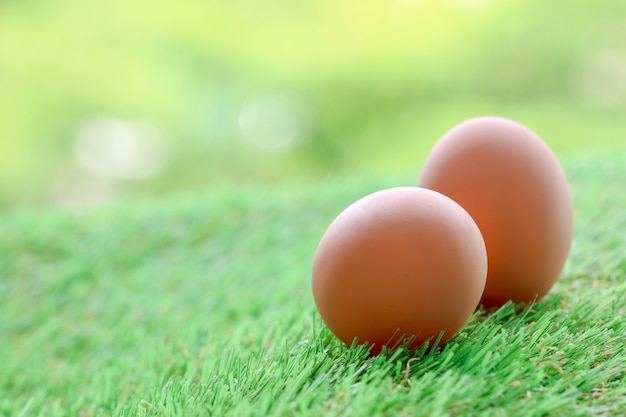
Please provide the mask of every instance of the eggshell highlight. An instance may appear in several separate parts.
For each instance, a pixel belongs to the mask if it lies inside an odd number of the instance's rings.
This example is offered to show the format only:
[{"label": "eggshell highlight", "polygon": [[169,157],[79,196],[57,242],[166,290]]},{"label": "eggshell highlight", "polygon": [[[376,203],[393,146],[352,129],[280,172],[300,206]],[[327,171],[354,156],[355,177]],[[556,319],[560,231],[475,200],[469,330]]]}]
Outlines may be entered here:
[{"label": "eggshell highlight", "polygon": [[321,239],[313,260],[312,283],[314,299],[323,320],[334,334],[349,346],[356,338],[358,343],[367,343],[371,346],[370,353],[378,354],[384,346],[394,348],[408,338],[413,338],[410,348],[416,348],[428,339],[432,342],[444,331],[440,344],[444,343],[462,327],[476,308],[485,285],[487,266],[485,246],[478,228],[467,212],[451,199],[437,192],[415,187],[400,187],[380,191],[365,197],[351,205],[334,220]]},{"label": "eggshell highlight", "polygon": [[443,193],[464,207],[477,223],[486,244],[488,259],[487,283],[482,299],[485,306],[499,306],[510,300],[527,303],[545,296],[557,280],[569,253],[573,234],[573,207],[566,177],[556,158],[549,148],[533,131],[512,120],[496,117],[480,117],[459,124],[444,135],[436,144],[426,159],[418,184],[423,187]]}]

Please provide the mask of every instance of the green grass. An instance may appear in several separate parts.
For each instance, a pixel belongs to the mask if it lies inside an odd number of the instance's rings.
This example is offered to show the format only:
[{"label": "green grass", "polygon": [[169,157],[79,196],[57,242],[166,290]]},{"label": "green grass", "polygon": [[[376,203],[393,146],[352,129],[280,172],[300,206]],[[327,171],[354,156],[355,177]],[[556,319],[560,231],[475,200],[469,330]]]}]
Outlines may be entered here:
[{"label": "green grass", "polygon": [[367,193],[392,185],[410,185],[415,178],[321,180],[317,183],[285,185],[278,189],[246,188],[208,191],[200,195],[180,195],[160,201],[127,202],[88,213],[15,211],[0,218],[0,416],[218,416],[369,415],[414,416],[418,415],[559,416],[618,415],[626,414],[626,209],[626,157],[605,155],[564,160],[574,196],[576,229],[574,246],[561,280],[544,300],[521,312],[510,305],[490,314],[480,310],[445,347],[410,353],[401,350],[369,359],[362,348],[346,348],[325,328],[315,309],[310,290],[310,265],[317,243],[328,224],[345,206]]}]

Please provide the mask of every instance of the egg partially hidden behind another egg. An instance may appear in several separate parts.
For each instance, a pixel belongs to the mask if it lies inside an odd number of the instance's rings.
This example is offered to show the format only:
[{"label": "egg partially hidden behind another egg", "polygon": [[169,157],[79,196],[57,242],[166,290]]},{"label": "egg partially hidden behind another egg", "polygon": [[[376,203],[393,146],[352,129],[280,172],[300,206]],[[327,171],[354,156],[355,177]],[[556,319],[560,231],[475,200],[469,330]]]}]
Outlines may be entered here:
[{"label": "egg partially hidden behind another egg", "polygon": [[331,224],[321,239],[313,260],[312,283],[314,299],[321,316],[332,332],[349,346],[356,338],[358,343],[369,343],[371,355],[379,353],[384,345],[392,349],[412,337],[409,348],[416,348],[429,339],[432,343],[444,331],[440,344],[446,341],[459,330],[472,314],[477,306],[484,288],[487,270],[485,245],[477,225],[463,208],[449,198],[437,192],[415,187],[399,187],[380,191],[360,199],[344,210]]},{"label": "egg partially hidden behind another egg", "polygon": [[473,218],[481,231],[487,248],[488,264],[487,282],[482,299],[485,306],[499,306],[510,300],[527,303],[543,297],[555,283],[564,265],[570,249],[573,232],[573,209],[566,177],[557,160],[549,148],[534,132],[512,120],[496,117],[479,117],[459,124],[444,135],[434,147],[425,162],[418,185],[445,194],[461,205]]}]

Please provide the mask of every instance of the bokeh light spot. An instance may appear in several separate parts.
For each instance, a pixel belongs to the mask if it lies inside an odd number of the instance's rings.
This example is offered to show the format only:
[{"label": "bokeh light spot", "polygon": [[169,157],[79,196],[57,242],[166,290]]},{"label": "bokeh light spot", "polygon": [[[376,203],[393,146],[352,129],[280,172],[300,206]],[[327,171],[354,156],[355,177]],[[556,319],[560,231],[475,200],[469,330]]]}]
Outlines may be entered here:
[{"label": "bokeh light spot", "polygon": [[74,143],[74,156],[79,165],[87,172],[97,177],[107,179],[148,179],[159,175],[165,168],[169,159],[169,151],[161,136],[152,126],[138,122],[131,122],[109,117],[99,117],[85,122],[76,132]]},{"label": "bokeh light spot", "polygon": [[282,149],[294,146],[304,139],[304,128],[302,116],[292,99],[282,94],[272,94],[274,95],[254,96],[247,99],[243,105],[239,115],[238,122],[244,142],[253,146],[266,149]]},{"label": "bokeh light spot", "polygon": [[619,51],[600,51],[592,54],[582,59],[578,69],[574,73],[573,81],[574,87],[581,99],[589,103],[600,107],[609,108],[617,108],[626,107],[626,54]]}]

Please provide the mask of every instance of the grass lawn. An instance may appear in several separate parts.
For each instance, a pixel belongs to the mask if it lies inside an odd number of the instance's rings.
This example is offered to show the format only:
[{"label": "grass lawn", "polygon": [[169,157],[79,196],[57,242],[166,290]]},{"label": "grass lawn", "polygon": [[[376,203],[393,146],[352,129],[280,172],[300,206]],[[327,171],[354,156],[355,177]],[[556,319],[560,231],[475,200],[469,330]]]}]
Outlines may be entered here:
[{"label": "grass lawn", "polygon": [[310,267],[315,248],[328,224],[345,206],[366,194],[389,186],[414,184],[417,178],[340,179],[282,186],[277,189],[246,188],[209,191],[202,194],[173,196],[161,201],[129,202],[87,213],[19,211],[4,214],[0,220],[0,416],[249,416],[272,415],[412,416],[421,415],[553,416],[622,415],[626,414],[626,157],[618,155],[571,157],[562,161],[571,183],[575,206],[575,243],[561,279],[545,299],[520,313],[510,304],[493,313],[479,311],[444,348],[409,353],[400,351],[370,359],[361,348],[347,349],[326,329],[315,309],[310,288]]}]

